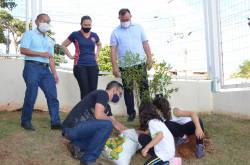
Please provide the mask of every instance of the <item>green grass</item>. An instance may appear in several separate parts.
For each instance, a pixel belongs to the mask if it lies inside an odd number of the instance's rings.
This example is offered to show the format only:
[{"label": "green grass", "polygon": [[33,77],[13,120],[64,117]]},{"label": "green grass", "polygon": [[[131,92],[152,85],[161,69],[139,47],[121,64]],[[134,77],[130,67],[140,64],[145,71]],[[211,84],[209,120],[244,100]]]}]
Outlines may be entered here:
[{"label": "green grass", "polygon": [[[66,148],[66,141],[61,136],[60,131],[50,131],[50,122],[48,112],[35,112],[33,115],[33,124],[36,128],[36,132],[29,132],[22,129],[19,124],[20,112],[0,112],[0,164],[3,165],[72,165],[78,165],[79,161],[72,159]],[[184,160],[184,165],[245,165],[250,164],[249,160],[250,156],[250,120],[242,119],[238,119],[223,115],[211,114],[202,114],[201,116],[204,121],[206,129],[206,133],[209,137],[210,144],[206,149],[206,156],[201,159],[194,159]],[[131,165],[141,165],[145,160],[138,152],[132,159]],[[132,123],[126,123],[126,117],[116,117],[128,127],[138,127],[138,119]],[[62,118],[64,118],[66,114],[61,114]],[[111,164],[106,162],[105,165]]]}]

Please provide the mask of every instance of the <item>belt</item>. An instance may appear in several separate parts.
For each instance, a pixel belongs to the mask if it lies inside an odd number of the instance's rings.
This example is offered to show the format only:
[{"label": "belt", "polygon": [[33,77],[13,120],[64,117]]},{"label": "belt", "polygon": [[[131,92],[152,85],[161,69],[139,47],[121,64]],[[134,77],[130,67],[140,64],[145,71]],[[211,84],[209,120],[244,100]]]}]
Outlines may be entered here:
[{"label": "belt", "polygon": [[26,60],[25,62],[36,64],[41,65],[45,67],[49,67],[49,64],[48,63],[38,62],[39,61]]}]

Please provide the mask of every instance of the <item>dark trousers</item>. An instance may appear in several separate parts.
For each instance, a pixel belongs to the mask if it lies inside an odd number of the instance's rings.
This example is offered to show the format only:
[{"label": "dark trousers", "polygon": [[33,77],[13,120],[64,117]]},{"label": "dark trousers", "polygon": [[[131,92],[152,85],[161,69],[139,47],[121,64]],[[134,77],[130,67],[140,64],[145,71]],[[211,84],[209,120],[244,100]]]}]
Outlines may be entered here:
[{"label": "dark trousers", "polygon": [[89,93],[92,91],[97,89],[98,78],[99,70],[98,66],[83,66],[75,65],[73,71],[75,78],[76,78],[80,88],[81,98],[81,100]]},{"label": "dark trousers", "polygon": [[[191,135],[195,134],[195,125],[193,121],[191,121],[183,125],[179,124],[175,122],[169,121],[165,121],[165,123],[168,128],[174,137],[183,137],[185,133],[187,135]],[[196,138],[196,143],[199,144],[203,144],[203,140],[201,139]],[[204,131],[204,128],[203,123],[201,119],[199,119],[202,130]]]},{"label": "dark trousers", "polygon": [[94,120],[96,119],[92,120],[83,121],[76,125],[75,127],[71,128],[63,128],[62,133],[69,140],[74,143],[74,145],[78,146],[84,154],[83,155],[80,159],[80,161],[84,163],[91,162],[95,162],[100,155],[102,150],[103,150],[104,146],[112,131],[113,125],[112,127],[112,122],[108,120]]},{"label": "dark trousers", "polygon": [[[127,114],[130,115],[134,113],[135,113],[134,104],[134,98],[133,89],[135,88],[129,88],[129,86],[132,87],[134,82],[129,82],[125,81],[126,77],[123,75],[125,71],[132,68],[137,69],[142,71],[141,75],[143,76],[141,80],[142,81],[136,82],[139,86],[139,91],[140,99],[142,102],[145,98],[149,97],[149,88],[147,76],[147,72],[146,65],[144,64],[139,64],[141,65],[136,65],[131,67],[121,68],[119,68],[121,72],[122,84],[123,82],[124,90],[124,97],[127,110]],[[133,74],[132,72],[131,74]]]},{"label": "dark trousers", "polygon": [[25,96],[23,106],[21,118],[21,123],[31,123],[32,118],[32,114],[34,106],[37,97],[38,91],[39,86],[44,93],[47,101],[49,113],[51,118],[51,123],[52,125],[60,123],[59,110],[59,102],[57,98],[57,94],[56,83],[54,78],[48,66],[45,66],[34,63],[28,62],[26,60],[23,72],[23,76],[26,86]]},{"label": "dark trousers", "polygon": [[[151,148],[148,153],[151,155],[151,158],[147,160],[144,164],[145,165],[169,165],[169,161],[167,161],[163,162],[159,157],[157,157],[154,151],[154,148]],[[138,138],[139,143],[143,146],[141,147],[144,148],[152,139],[150,135],[142,134],[140,134]]]}]

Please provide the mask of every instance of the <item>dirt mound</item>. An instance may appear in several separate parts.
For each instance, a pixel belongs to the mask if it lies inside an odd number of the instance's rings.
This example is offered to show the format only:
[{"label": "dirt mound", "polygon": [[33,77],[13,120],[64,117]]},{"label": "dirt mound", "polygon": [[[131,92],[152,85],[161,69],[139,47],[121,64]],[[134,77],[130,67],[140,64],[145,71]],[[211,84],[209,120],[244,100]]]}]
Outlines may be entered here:
[{"label": "dirt mound", "polygon": [[[193,135],[188,137],[189,141],[189,142],[185,144],[179,145],[176,147],[176,155],[183,158],[184,159],[196,159],[195,153],[196,147],[195,149],[196,143],[196,139],[195,135]],[[205,151],[207,150],[210,144],[209,137],[206,136],[204,139]]]},{"label": "dirt mound", "polygon": [[6,151],[0,151],[0,160],[2,160],[7,159],[10,154],[10,152]]}]

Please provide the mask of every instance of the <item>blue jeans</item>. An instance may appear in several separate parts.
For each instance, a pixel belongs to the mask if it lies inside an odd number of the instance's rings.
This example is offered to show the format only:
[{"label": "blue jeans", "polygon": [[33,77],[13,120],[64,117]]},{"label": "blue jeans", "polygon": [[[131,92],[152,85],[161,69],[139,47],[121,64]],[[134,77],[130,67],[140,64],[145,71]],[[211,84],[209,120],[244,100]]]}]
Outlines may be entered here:
[{"label": "blue jeans", "polygon": [[23,72],[23,77],[26,84],[26,89],[23,107],[21,118],[21,122],[24,123],[31,123],[32,118],[32,114],[35,102],[37,97],[38,91],[38,87],[40,87],[44,93],[47,100],[48,108],[51,119],[51,124],[58,124],[60,123],[59,110],[59,102],[57,98],[57,93],[56,84],[53,76],[49,68],[41,65],[28,62],[25,62],[25,64]]},{"label": "blue jeans", "polygon": [[88,162],[95,162],[100,155],[102,150],[103,150],[104,146],[112,131],[113,125],[112,127],[112,122],[108,120],[100,120],[92,119],[90,120],[84,121],[79,123],[79,124],[72,128],[63,128],[62,132],[64,136],[65,136],[83,151],[84,153],[80,160],[85,163]]}]

